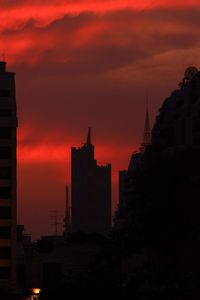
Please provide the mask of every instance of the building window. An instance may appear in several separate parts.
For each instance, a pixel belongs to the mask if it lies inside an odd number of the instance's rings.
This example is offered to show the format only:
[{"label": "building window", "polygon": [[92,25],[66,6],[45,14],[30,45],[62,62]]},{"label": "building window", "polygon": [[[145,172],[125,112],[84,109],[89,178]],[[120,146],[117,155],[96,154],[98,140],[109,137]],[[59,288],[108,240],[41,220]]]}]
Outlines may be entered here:
[{"label": "building window", "polygon": [[10,159],[11,157],[11,147],[0,147],[0,159]]},{"label": "building window", "polygon": [[0,279],[8,280],[11,279],[11,268],[9,267],[0,267]]},{"label": "building window", "polygon": [[11,219],[11,207],[0,207],[0,219]]},{"label": "building window", "polygon": [[11,257],[11,247],[0,247],[0,259],[10,259]]},{"label": "building window", "polygon": [[1,89],[0,92],[0,97],[10,97],[10,90],[5,89]]},{"label": "building window", "polygon": [[12,175],[12,172],[11,167],[0,167],[0,179],[11,179]]},{"label": "building window", "polygon": [[11,227],[5,226],[0,226],[0,239],[10,239],[11,237]]},{"label": "building window", "polygon": [[5,186],[0,186],[0,198],[7,199],[11,198],[11,187],[9,186],[3,187]]},{"label": "building window", "polygon": [[0,109],[0,116],[3,117],[7,117],[12,115],[12,110],[10,109]]},{"label": "building window", "polygon": [[0,139],[10,139],[12,135],[12,128],[10,127],[0,127]]}]

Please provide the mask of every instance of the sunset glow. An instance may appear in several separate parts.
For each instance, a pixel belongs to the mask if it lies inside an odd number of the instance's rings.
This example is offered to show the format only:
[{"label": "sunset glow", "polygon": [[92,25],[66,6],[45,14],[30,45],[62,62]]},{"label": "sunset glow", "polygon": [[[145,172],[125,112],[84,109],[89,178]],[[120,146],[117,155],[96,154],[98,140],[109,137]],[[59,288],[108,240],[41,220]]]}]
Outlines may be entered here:
[{"label": "sunset glow", "polygon": [[[31,231],[34,223],[33,212],[37,203],[41,202],[41,214],[47,214],[45,207],[48,202],[50,210],[58,207],[62,213],[65,204],[64,183],[70,181],[70,146],[80,146],[85,142],[87,129],[91,125],[96,154],[99,164],[112,163],[114,188],[113,202],[117,204],[117,186],[118,170],[127,168],[132,153],[137,150],[142,140],[147,92],[149,96],[150,116],[153,125],[159,106],[172,90],[177,88],[185,70],[190,65],[200,66],[200,35],[199,31],[200,21],[200,0],[185,0],[180,1],[152,0],[139,1],[125,0],[75,0],[71,1],[57,0],[27,0],[5,1],[1,0],[0,5],[0,31],[1,57],[5,57],[10,71],[15,71],[19,125],[18,130],[18,198],[19,222],[25,223],[26,230]],[[51,232],[50,224],[42,229],[35,230],[34,236],[38,235],[40,231]],[[51,189],[54,185],[55,194]],[[36,193],[40,189],[41,193]]]}]

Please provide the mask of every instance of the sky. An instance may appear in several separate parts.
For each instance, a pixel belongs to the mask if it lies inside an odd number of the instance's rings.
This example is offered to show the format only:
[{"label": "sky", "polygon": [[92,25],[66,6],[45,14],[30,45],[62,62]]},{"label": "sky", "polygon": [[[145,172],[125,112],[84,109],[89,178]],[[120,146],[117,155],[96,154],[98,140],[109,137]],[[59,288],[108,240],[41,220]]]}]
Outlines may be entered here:
[{"label": "sky", "polygon": [[165,98],[169,96],[173,90],[178,88],[178,83],[182,80],[185,69],[192,64],[200,68],[200,2],[196,0],[157,0],[106,0],[0,0],[0,56],[7,61],[7,70],[16,72],[16,81],[18,116],[18,223],[25,225],[25,233],[30,234],[36,239],[43,235],[55,233],[54,217],[57,216],[59,230],[61,234],[65,205],[65,186],[70,183],[70,146],[80,146],[85,142],[88,127],[92,128],[93,143],[96,148],[96,157],[99,164],[112,163],[113,187],[113,212],[117,204],[117,193],[118,171],[127,168],[131,154],[137,150],[142,140],[147,94],[151,123],[153,127],[158,110]]}]

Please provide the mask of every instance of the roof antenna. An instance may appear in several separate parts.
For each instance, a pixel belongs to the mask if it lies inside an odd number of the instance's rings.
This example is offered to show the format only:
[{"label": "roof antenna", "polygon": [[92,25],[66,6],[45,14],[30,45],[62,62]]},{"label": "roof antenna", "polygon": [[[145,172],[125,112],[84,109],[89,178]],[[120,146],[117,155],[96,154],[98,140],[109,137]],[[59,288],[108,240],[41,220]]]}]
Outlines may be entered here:
[{"label": "roof antenna", "polygon": [[148,100],[148,93],[146,96],[146,109],[145,122],[144,129],[143,142],[142,142],[140,150],[143,152],[144,152],[147,146],[151,144],[151,131],[149,117]]},{"label": "roof antenna", "polygon": [[87,145],[91,145],[91,129],[89,126],[88,130],[87,143]]}]

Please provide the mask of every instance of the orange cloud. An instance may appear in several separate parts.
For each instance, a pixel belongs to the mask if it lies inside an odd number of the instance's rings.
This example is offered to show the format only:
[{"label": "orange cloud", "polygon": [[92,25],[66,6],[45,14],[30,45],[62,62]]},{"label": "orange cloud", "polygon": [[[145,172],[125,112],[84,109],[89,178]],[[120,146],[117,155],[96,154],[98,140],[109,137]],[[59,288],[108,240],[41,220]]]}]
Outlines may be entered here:
[{"label": "orange cloud", "polygon": [[54,21],[61,18],[65,15],[76,15],[89,12],[97,14],[102,14],[110,12],[114,12],[124,10],[140,11],[162,7],[168,8],[169,7],[186,7],[199,6],[199,0],[177,0],[170,4],[170,1],[162,0],[157,1],[147,0],[140,1],[128,0],[81,0],[65,1],[61,0],[41,1],[28,1],[13,1],[13,5],[5,5],[2,1],[2,5],[0,2],[1,12],[0,19],[1,27],[1,31],[6,29],[13,28],[20,28],[25,23],[30,20],[35,20],[38,26],[45,26]]},{"label": "orange cloud", "polygon": [[40,65],[40,63],[65,65],[68,70],[71,70],[70,75],[77,71],[78,73],[82,67],[86,73],[88,68],[94,71],[96,67],[103,70],[107,68],[119,68],[141,59],[155,55],[177,48],[184,48],[199,42],[199,33],[198,28],[200,24],[198,11],[195,10],[187,11],[183,8],[181,11],[175,10],[154,10],[137,13],[126,11],[119,13],[96,16],[92,14],[88,14],[76,16],[66,16],[45,27],[36,27],[34,22],[28,23],[23,27],[6,31],[0,35],[0,42],[2,46],[2,53],[5,48],[6,58],[15,65]]}]

